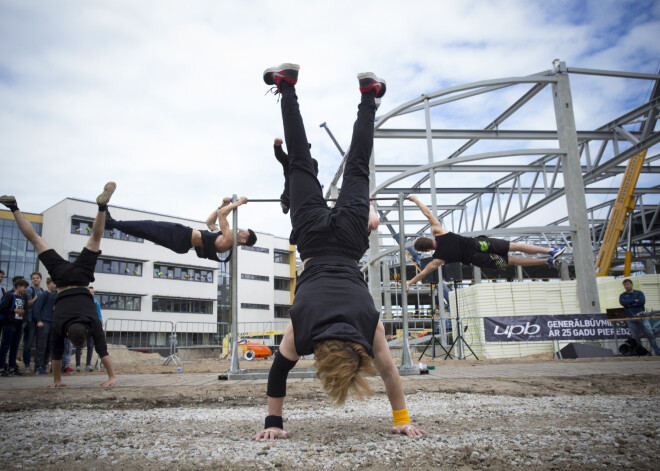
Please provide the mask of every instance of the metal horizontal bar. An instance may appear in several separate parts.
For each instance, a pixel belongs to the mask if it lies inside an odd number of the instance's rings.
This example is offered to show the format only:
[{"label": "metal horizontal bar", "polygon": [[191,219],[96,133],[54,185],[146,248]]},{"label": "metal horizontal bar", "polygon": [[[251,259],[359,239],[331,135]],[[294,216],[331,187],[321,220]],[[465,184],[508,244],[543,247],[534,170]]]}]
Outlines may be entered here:
[{"label": "metal horizontal bar", "polygon": [[[543,166],[537,165],[453,165],[446,167],[439,167],[434,169],[434,173],[448,172],[483,173],[495,173],[500,172],[504,173],[527,172],[543,172]],[[383,173],[397,173],[407,171],[417,167],[417,165],[401,165],[403,164],[391,165],[384,164],[375,166],[375,171]],[[660,173],[660,166],[644,166],[641,173],[649,173],[651,174]],[[626,166],[618,166],[607,171],[612,174],[619,174],[625,172]],[[582,166],[582,172],[584,173],[590,170],[587,166]],[[562,171],[561,165],[558,172]]]},{"label": "metal horizontal bar", "polygon": [[660,74],[639,73],[615,71],[581,68],[567,67],[566,69],[568,73],[591,75],[596,75],[612,77],[629,78],[637,79],[660,80]]},{"label": "metal horizontal bar", "polygon": [[[461,187],[454,188],[436,188],[436,194],[493,194],[498,192],[498,188]],[[380,194],[397,194],[401,193],[418,194],[430,194],[430,188],[385,188],[379,191]],[[600,188],[586,187],[585,192],[589,194],[616,194],[618,188]],[[635,188],[635,195],[646,194],[660,194],[660,187],[654,187],[650,188]],[[532,192],[535,194],[545,194],[544,188],[528,188],[524,187],[519,190],[525,192]],[[503,194],[511,188],[503,186],[499,188],[499,193]]]},{"label": "metal horizontal bar", "polygon": [[[558,136],[557,131],[525,130],[495,130],[473,129],[436,129],[431,131],[431,137],[434,139],[484,139],[507,140],[558,140]],[[427,139],[427,133],[425,129],[379,129],[374,133],[374,138],[379,138],[390,139],[394,138],[409,139]],[[610,130],[602,131],[577,131],[578,139],[583,140],[608,140],[613,139],[615,132]],[[638,139],[642,138],[641,131],[630,132],[630,135]]]}]

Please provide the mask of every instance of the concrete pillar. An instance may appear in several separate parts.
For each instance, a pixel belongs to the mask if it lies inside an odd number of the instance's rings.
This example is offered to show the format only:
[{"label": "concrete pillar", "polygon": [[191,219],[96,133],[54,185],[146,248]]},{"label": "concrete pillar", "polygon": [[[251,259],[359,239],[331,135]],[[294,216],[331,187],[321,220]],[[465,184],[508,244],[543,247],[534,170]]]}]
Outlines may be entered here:
[{"label": "concrete pillar", "polygon": [[646,274],[655,274],[655,269],[654,260],[649,259],[644,261],[645,271]]},{"label": "concrete pillar", "polygon": [[595,272],[593,250],[587,214],[584,184],[581,168],[576,129],[569,79],[565,63],[555,59],[553,63],[554,76],[557,80],[552,86],[553,97],[559,142],[560,147],[566,151],[561,157],[563,175],[569,223],[577,229],[571,234],[580,309],[581,313],[600,313],[600,306]]},{"label": "concrete pillar", "polygon": [[476,266],[473,266],[473,278],[475,283],[480,283],[482,278],[481,275],[482,273],[480,268]]},{"label": "concrete pillar", "polygon": [[559,260],[559,264],[560,278],[562,281],[566,281],[570,280],[569,267],[569,265],[564,261]]},{"label": "concrete pillar", "polygon": [[523,279],[523,271],[522,266],[518,265],[516,265],[516,279]]}]

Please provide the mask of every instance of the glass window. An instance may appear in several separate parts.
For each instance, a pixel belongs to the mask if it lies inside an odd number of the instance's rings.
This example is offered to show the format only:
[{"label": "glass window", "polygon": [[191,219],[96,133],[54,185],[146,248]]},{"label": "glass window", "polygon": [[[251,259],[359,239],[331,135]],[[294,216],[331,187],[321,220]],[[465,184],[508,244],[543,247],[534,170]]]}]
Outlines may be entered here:
[{"label": "glass window", "polygon": [[290,279],[288,278],[280,278],[276,277],[274,281],[274,289],[276,290],[280,290],[289,291],[290,289]]},{"label": "glass window", "polygon": [[289,264],[289,258],[290,254],[291,253],[282,251],[276,250],[274,252],[274,262],[276,263],[280,263]]}]

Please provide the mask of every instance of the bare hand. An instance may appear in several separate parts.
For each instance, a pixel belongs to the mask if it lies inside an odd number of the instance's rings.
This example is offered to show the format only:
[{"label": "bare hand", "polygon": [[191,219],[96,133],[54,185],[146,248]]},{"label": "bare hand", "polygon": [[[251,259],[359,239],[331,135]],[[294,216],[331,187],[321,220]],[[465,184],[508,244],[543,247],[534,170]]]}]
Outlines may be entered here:
[{"label": "bare hand", "polygon": [[281,429],[275,427],[271,427],[260,432],[255,435],[254,438],[255,441],[272,441],[276,438],[281,438],[285,439],[289,438],[289,433]]},{"label": "bare hand", "polygon": [[17,308],[15,309],[14,310],[15,314],[20,315],[18,316],[23,316],[25,311],[22,309]]},{"label": "bare hand", "polygon": [[225,197],[224,199],[223,197],[222,205],[219,207],[221,208],[231,203],[231,197]]},{"label": "bare hand", "polygon": [[406,288],[406,293],[408,293],[411,286],[411,283],[407,283]]},{"label": "bare hand", "polygon": [[411,425],[407,423],[402,423],[392,428],[391,431],[394,434],[405,434],[412,438],[420,437],[427,433],[427,432],[423,430]]},{"label": "bare hand", "polygon": [[275,146],[281,146],[283,144],[283,140],[280,138],[275,138],[274,143]]},{"label": "bare hand", "polygon": [[49,388],[58,388],[67,387],[67,384],[60,382],[55,382],[47,386]]},{"label": "bare hand", "polygon": [[248,201],[247,197],[240,197],[238,200],[239,203],[242,204],[246,204]]},{"label": "bare hand", "polygon": [[43,321],[42,323],[41,321],[37,323],[37,326],[38,328],[42,328],[43,326]]},{"label": "bare hand", "polygon": [[109,380],[99,384],[103,387],[111,387],[115,385],[116,381],[116,377],[111,377],[107,379]]}]

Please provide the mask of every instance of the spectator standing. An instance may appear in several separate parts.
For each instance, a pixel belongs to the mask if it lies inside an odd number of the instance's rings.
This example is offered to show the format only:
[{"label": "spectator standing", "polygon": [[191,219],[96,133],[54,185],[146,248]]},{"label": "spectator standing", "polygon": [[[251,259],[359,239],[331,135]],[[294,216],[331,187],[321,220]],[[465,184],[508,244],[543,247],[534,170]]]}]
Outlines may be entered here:
[{"label": "spectator standing", "polygon": [[40,295],[33,306],[33,319],[37,326],[37,350],[35,358],[35,374],[47,374],[47,368],[50,357],[50,334],[53,321],[53,308],[56,297],[56,286],[51,278],[47,278],[47,290]]},{"label": "spectator standing", "polygon": [[[27,314],[24,318],[23,327],[23,356],[24,368],[23,373],[32,373],[30,366],[32,354],[32,347],[37,337],[37,325],[33,318],[33,307],[38,298],[44,291],[41,287],[42,277],[41,272],[34,272],[29,276],[33,284],[26,291],[26,295],[28,300],[27,307]],[[37,341],[37,351],[38,349],[38,339]]]},{"label": "spectator standing", "polygon": [[631,337],[641,345],[641,338],[642,332],[649,341],[655,355],[660,355],[660,349],[655,338],[649,319],[641,318],[645,310],[645,296],[643,292],[638,290],[634,290],[632,280],[624,278],[623,282],[624,292],[620,294],[619,302],[624,308],[626,315],[630,320],[626,320],[631,333]]},{"label": "spectator standing", "polygon": [[[94,350],[94,342],[93,337],[90,332],[87,338],[87,345],[86,368],[86,372],[92,372],[93,368],[91,365],[91,361],[93,356]],[[94,295],[95,295],[93,286],[89,286],[88,288],[93,297],[96,308],[97,315],[102,325],[102,319],[100,303]],[[80,361],[81,363],[82,347],[77,347],[75,352],[76,358],[76,366],[75,371],[80,372],[81,370]]]},{"label": "spectator standing", "polygon": [[2,338],[0,342],[0,365],[4,365],[9,351],[9,359],[5,367],[0,374],[3,376],[12,376],[21,374],[17,366],[16,361],[18,349],[21,337],[21,332],[26,306],[25,300],[23,296],[29,284],[21,276],[14,284],[14,291],[6,294],[0,303],[0,314],[2,317],[3,327]]},{"label": "spectator standing", "polygon": [[[6,292],[5,288],[1,286],[0,287],[0,300],[5,297]],[[0,270],[0,285],[3,282],[5,273],[3,270]],[[1,340],[2,328],[2,321],[0,321],[0,338]]]}]

